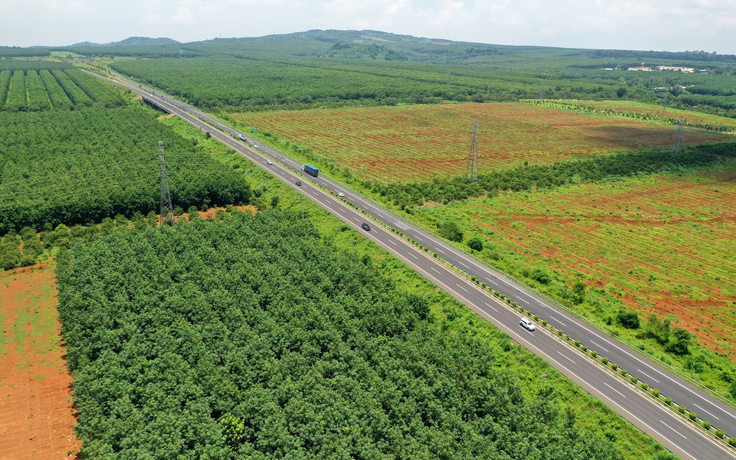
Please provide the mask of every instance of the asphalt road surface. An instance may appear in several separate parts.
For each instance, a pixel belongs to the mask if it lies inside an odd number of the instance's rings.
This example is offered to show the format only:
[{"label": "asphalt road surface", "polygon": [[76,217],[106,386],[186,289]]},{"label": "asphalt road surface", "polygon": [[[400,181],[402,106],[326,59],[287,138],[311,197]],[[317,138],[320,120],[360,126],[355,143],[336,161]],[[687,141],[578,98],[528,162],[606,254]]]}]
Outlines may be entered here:
[{"label": "asphalt road surface", "polygon": [[[145,100],[207,132],[266,170],[395,255],[451,295],[508,334],[520,344],[545,360],[643,431],[656,439],[681,458],[706,459],[736,459],[736,452],[714,441],[677,414],[654,401],[629,383],[542,328],[530,333],[519,325],[519,314],[478,287],[449,265],[454,266],[507,296],[575,339],[614,362],[634,376],[712,424],[729,435],[736,436],[736,410],[647,357],[557,306],[550,301],[453,247],[368,199],[321,175],[315,178],[302,173],[302,164],[194,108],[182,102],[119,76],[119,84],[143,96]],[[411,245],[376,222],[398,230],[440,256],[446,264]],[[367,221],[371,224],[371,231],[365,231],[360,226]]]}]

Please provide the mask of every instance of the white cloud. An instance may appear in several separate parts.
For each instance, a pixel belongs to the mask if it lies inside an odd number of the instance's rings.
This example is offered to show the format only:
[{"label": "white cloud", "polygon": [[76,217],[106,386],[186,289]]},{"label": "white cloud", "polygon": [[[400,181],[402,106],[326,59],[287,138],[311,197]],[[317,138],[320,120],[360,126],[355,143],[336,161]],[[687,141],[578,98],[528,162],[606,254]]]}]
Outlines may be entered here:
[{"label": "white cloud", "polygon": [[557,0],[553,2],[545,0],[159,0],[127,0],[123,2],[108,0],[0,0],[0,45],[67,44],[85,40],[101,42],[119,40],[131,35],[166,36],[182,41],[194,41],[217,37],[255,36],[302,31],[312,29],[372,29],[437,38],[490,43],[599,48],[677,50],[705,50],[736,54],[736,0]]},{"label": "white cloud", "polygon": [[194,23],[194,14],[190,6],[186,5],[182,5],[177,7],[176,11],[171,20],[176,24],[186,25]]}]

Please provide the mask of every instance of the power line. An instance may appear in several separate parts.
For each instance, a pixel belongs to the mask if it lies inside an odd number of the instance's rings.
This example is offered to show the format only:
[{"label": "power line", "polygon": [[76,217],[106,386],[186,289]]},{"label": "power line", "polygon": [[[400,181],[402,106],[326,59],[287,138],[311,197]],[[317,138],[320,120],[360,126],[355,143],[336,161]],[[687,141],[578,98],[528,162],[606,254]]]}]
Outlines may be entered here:
[{"label": "power line", "polygon": [[682,144],[682,138],[683,132],[684,120],[680,120],[675,134],[674,144],[670,152],[673,154],[677,154],[681,152]]},{"label": "power line", "polygon": [[473,132],[471,144],[471,148],[470,155],[468,161],[466,176],[466,180],[468,183],[477,181],[478,172],[477,163],[477,137],[478,123],[475,118],[473,121]]},{"label": "power line", "polygon": [[158,142],[160,165],[160,208],[159,223],[160,225],[167,224],[172,224],[174,221],[173,210],[166,169],[164,154],[164,144],[162,140]]}]

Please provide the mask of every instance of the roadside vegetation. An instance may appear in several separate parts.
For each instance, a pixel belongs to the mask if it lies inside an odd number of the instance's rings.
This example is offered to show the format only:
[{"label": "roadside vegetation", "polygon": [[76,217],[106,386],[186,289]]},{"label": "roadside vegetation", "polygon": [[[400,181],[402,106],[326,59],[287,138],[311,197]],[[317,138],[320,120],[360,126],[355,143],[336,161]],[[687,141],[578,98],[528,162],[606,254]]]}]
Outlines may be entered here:
[{"label": "roadside vegetation", "polygon": [[[267,137],[272,136],[293,142],[323,167],[329,165],[348,170],[357,177],[386,185],[402,183],[426,183],[438,192],[431,180],[455,178],[465,174],[474,119],[478,122],[478,170],[481,175],[522,165],[546,165],[572,160],[586,160],[599,155],[650,148],[672,146],[676,128],[667,125],[648,123],[635,119],[619,119],[606,114],[596,115],[518,103],[497,103],[483,104],[469,103],[370,108],[325,109],[228,114],[230,119],[256,129]],[[685,145],[734,141],[733,136],[686,129],[682,137]]]},{"label": "roadside vegetation", "polygon": [[[521,146],[516,153],[514,168],[492,168],[493,157],[479,162],[478,180],[470,183],[461,175],[411,181],[395,180],[387,184],[375,180],[375,172],[383,162],[397,161],[403,157],[384,147],[380,133],[362,137],[360,151],[380,153],[366,162],[351,161],[349,150],[316,147],[338,142],[328,130],[314,130],[309,125],[319,125],[318,111],[308,111],[316,118],[301,129],[287,127],[288,137],[270,131],[256,132],[264,141],[287,150],[391,206],[417,222],[555,299],[559,302],[727,397],[736,399],[736,353],[730,340],[736,328],[732,313],[736,271],[723,257],[733,251],[728,237],[733,231],[729,210],[730,190],[735,150],[732,136],[717,135],[722,143],[684,147],[675,155],[668,148],[576,155],[576,159],[535,165],[527,163]],[[667,192],[670,187],[662,183],[680,175],[687,182],[671,187],[669,202],[659,203],[659,186],[629,197],[617,198],[615,190],[641,180],[653,180]],[[393,109],[350,109],[353,118],[343,124],[360,130],[366,112],[367,125],[381,126],[379,113]],[[592,186],[597,189],[599,202],[617,204],[616,208],[606,207],[606,213],[577,208]],[[298,112],[235,115],[240,120],[266,118],[275,130],[278,116],[301,118]],[[415,142],[414,152],[426,152],[436,147],[426,136],[408,136],[408,146]],[[641,322],[641,328],[625,328],[618,319],[619,312],[633,312]],[[523,196],[529,203],[518,203],[508,215],[504,214],[505,198]],[[494,146],[509,139],[505,136],[489,132],[480,142]],[[583,114],[598,123],[616,114]],[[426,177],[434,175],[431,161],[428,167],[415,169]],[[561,125],[546,136],[563,136],[568,129]],[[537,209],[531,224],[525,224],[527,209]],[[423,124],[417,116],[404,121],[410,127]],[[693,191],[692,200],[680,195],[680,186]],[[583,190],[576,198],[564,198],[568,190]],[[391,129],[401,132],[404,120],[396,119]],[[636,120],[637,124],[653,126],[646,120]],[[419,114],[432,108],[414,108]],[[625,138],[627,130],[623,128],[618,135]],[[675,268],[671,265],[675,259],[682,260]],[[445,165],[438,159],[438,170]],[[686,131],[683,140],[694,132]]]},{"label": "roadside vegetation", "polygon": [[[99,225],[77,226],[32,234],[27,228],[22,237],[42,243],[47,258],[71,247],[60,259],[64,329],[70,362],[74,362],[74,395],[80,419],[76,430],[84,455],[123,454],[203,452],[216,455],[239,451],[255,455],[294,449],[312,457],[328,453],[394,451],[434,456],[434,452],[508,454],[511,458],[566,457],[573,451],[586,458],[672,458],[664,449],[493,327],[437,289],[400,262],[232,151],[176,118],[158,119],[184,138],[195,138],[208,155],[249,181],[255,202],[265,212],[253,218],[228,209],[206,223],[191,209],[189,220],[157,230],[157,215],[107,218]],[[357,443],[369,432],[387,439],[346,445],[342,428],[348,428]],[[124,304],[121,290],[130,291],[137,307],[121,315]],[[282,288],[285,275],[304,287],[286,295]],[[458,430],[473,437],[464,441],[452,438]],[[160,274],[166,272],[167,288],[159,291]],[[472,413],[472,403],[493,411]],[[172,443],[159,443],[164,430]],[[380,305],[386,306],[385,315],[374,315]],[[161,301],[143,300],[148,295],[161,296]],[[259,376],[261,384],[245,385]],[[208,308],[195,308],[204,300]],[[479,390],[477,399],[466,397]]]},{"label": "roadside vegetation", "polygon": [[[305,457],[392,455],[427,457],[446,455],[522,458],[624,458],[613,440],[634,430],[602,417],[607,437],[580,428],[577,409],[568,408],[568,395],[582,405],[587,396],[567,385],[551,387],[538,376],[540,369],[549,374],[557,373],[496,333],[501,346],[489,347],[486,336],[475,337],[472,328],[460,333],[444,318],[435,318],[426,295],[408,294],[380,273],[370,256],[356,257],[327,242],[299,212],[268,211],[257,215],[225,214],[215,221],[181,221],[172,227],[129,229],[112,233],[62,255],[59,262],[60,310],[80,421],[76,431],[83,440],[82,453],[88,456],[153,454],[158,457],[192,455],[264,457],[298,453]],[[501,364],[520,355],[534,367],[539,390],[529,392],[520,386],[521,375]],[[658,448],[633,436],[625,444],[640,443],[652,453]],[[170,443],[159,442],[164,431]],[[596,412],[608,412],[593,404]]]},{"label": "roadside vegetation", "polygon": [[[303,457],[354,456],[560,458],[672,458],[665,450],[534,356],[345,225],[199,131],[154,110],[63,62],[0,60],[0,259],[4,269],[58,257],[60,309],[79,418],[76,430],[85,456],[273,456],[296,452]],[[733,230],[725,207],[693,210],[694,199],[681,204],[642,202],[636,212],[661,213],[661,227],[673,228],[678,246],[694,246],[680,261],[699,261],[697,278],[680,269],[670,281],[648,249],[667,244],[667,235],[601,219],[618,210],[585,202],[585,190],[606,203],[608,186],[637,187],[638,181],[699,173],[705,187],[728,187],[734,151],[726,136],[732,124],[702,114],[736,115],[730,59],[687,53],[676,58],[702,67],[703,73],[646,75],[624,70],[642,57],[590,51],[456,44],[381,36],[382,44],[344,41],[377,39],[374,33],[316,32],[274,40],[214,40],[208,43],[45,50],[65,59],[103,55],[112,68],[241,124],[261,140],[287,150],[391,206],[465,248],[725,394],[736,380],[726,327],[717,328],[713,305],[728,315],[732,268],[715,264],[718,251],[732,249],[721,235]],[[525,101],[515,109],[541,117],[529,128],[518,120],[499,138],[498,163],[484,164],[478,181],[470,184],[461,177],[467,157],[470,125],[457,138],[436,137],[442,126],[484,115],[488,101]],[[378,115],[408,113],[415,123],[410,134],[394,119],[384,123],[400,137],[383,150],[381,131],[362,134],[373,142],[337,150],[318,140],[349,129],[332,121],[320,126],[321,109],[302,112],[316,123],[300,133],[295,120],[283,134],[276,129],[278,116],[299,118],[298,112],[271,114],[266,110],[332,108],[368,106]],[[714,145],[689,147],[675,156],[665,150],[637,151],[672,143],[673,120],[632,109],[608,109],[569,100],[663,103],[671,110],[698,106],[703,118],[689,122],[685,143]],[[189,212],[189,218],[157,229],[159,139],[164,141],[175,213]],[[689,297],[711,314],[694,327],[680,309],[658,309],[657,292],[665,299]],[[561,222],[580,240],[569,246],[565,234],[524,219],[528,208],[545,215],[571,217]],[[534,143],[539,132],[558,136],[553,148],[536,147],[536,158],[519,158],[512,146]],[[640,257],[628,277],[618,272],[629,259],[608,257],[619,238],[631,240],[627,250]],[[388,155],[411,157],[415,164],[392,176],[375,171]],[[398,147],[425,135],[431,145],[403,151]],[[586,238],[598,235],[602,242],[595,254],[583,251]],[[241,214],[231,204],[251,203],[261,211],[254,216]],[[195,212],[215,205],[227,206],[208,221]],[[33,56],[44,51],[5,49],[0,56]],[[545,128],[542,118],[553,114],[569,124]],[[618,220],[653,221],[627,211]],[[437,160],[427,150],[452,159],[434,171]],[[727,179],[715,184],[706,174],[716,171]],[[688,231],[703,231],[709,240],[693,238]],[[665,64],[673,56],[646,55]],[[670,213],[682,213],[682,222],[670,222]],[[548,253],[564,243],[569,253]],[[359,111],[333,111],[333,119]],[[697,337],[712,332],[712,344]],[[600,150],[584,150],[595,139]],[[426,171],[442,174],[427,181]],[[499,126],[503,117],[487,119]]]},{"label": "roadside vegetation", "polygon": [[[121,215],[131,217],[136,211],[145,214],[159,207],[159,165],[158,142],[164,143],[171,195],[182,208],[248,203],[250,191],[242,180],[209,158],[194,141],[179,136],[156,119],[159,113],[132,99],[121,90],[66,65],[31,61],[0,61],[0,67],[16,69],[0,71],[0,78],[6,76],[10,85],[4,111],[0,109],[0,235],[20,231],[25,227],[48,231],[60,224],[70,225],[100,222],[103,218]],[[5,256],[1,265],[6,269],[17,264]],[[26,105],[26,81],[31,104]]]}]

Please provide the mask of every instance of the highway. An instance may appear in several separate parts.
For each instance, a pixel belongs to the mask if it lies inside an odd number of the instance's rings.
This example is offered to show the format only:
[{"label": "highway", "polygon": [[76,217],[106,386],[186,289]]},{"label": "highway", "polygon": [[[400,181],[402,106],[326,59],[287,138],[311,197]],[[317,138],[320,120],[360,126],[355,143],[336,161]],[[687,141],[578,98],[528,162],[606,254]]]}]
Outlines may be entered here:
[{"label": "highway", "polygon": [[[506,333],[523,346],[544,359],[587,391],[682,458],[705,459],[736,459],[736,452],[715,442],[671,410],[654,401],[630,384],[542,328],[531,333],[519,326],[519,314],[478,287],[455,269],[452,265],[499,291],[588,347],[607,357],[641,381],[646,383],[730,435],[736,436],[736,410],[648,358],[519,284],[412,224],[376,203],[322,176],[314,178],[301,172],[302,164],[188,105],[116,75],[120,81],[110,80],[139,94],[147,101],[203,130],[249,159],[342,220],[402,260],[428,279]],[[375,221],[398,230],[440,256],[447,264],[431,256],[379,225]],[[371,223],[372,231],[363,231],[360,226],[365,222]],[[343,198],[336,196],[339,191],[345,194]],[[370,215],[370,219],[354,207]],[[237,140],[243,134],[245,141]]]}]

